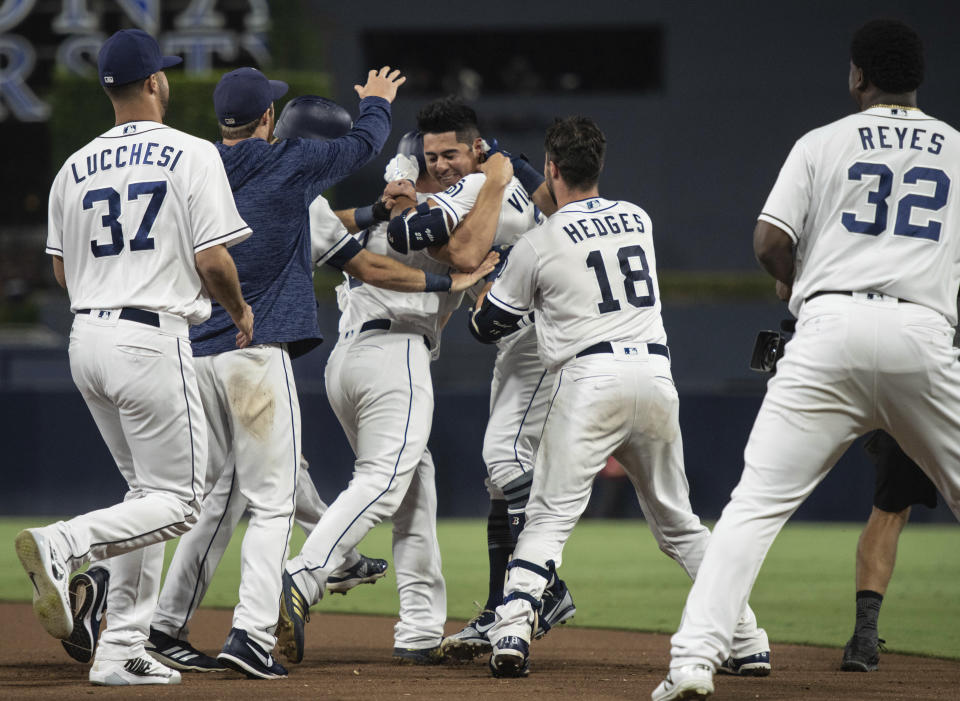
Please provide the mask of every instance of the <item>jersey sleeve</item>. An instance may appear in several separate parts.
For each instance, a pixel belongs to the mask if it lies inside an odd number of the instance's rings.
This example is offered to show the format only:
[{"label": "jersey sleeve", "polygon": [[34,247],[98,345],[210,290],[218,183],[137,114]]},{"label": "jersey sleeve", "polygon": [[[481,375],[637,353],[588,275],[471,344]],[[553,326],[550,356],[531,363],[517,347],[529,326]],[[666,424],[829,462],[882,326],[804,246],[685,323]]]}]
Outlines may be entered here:
[{"label": "jersey sleeve", "polygon": [[451,223],[450,230],[455,229],[472,209],[476,202],[478,194],[487,176],[481,173],[475,173],[466,176],[443,192],[430,196],[440,207],[448,217]]},{"label": "jersey sleeve", "polygon": [[189,219],[192,226],[192,239],[195,253],[216,245],[224,244],[230,246],[239,243],[249,237],[252,231],[238,212],[222,161],[216,147],[206,142],[201,142],[201,150],[206,152],[197,154],[194,176],[191,179],[191,189],[188,197]]},{"label": "jersey sleeve", "polygon": [[796,244],[802,233],[811,200],[813,175],[812,163],[807,149],[802,141],[797,141],[782,167],[776,182],[758,218],[773,225],[787,233]]},{"label": "jersey sleeve", "polygon": [[506,264],[487,295],[492,304],[512,314],[523,315],[532,311],[537,284],[538,262],[536,251],[526,238],[521,237],[511,250]]},{"label": "jersey sleeve", "polygon": [[315,266],[327,264],[342,270],[344,264],[363,249],[356,240],[347,230],[323,196],[317,196],[309,206],[309,222],[311,238],[311,254]]},{"label": "jersey sleeve", "polygon": [[61,169],[51,187],[48,203],[48,225],[45,252],[48,254],[63,257],[63,180],[65,171]]}]

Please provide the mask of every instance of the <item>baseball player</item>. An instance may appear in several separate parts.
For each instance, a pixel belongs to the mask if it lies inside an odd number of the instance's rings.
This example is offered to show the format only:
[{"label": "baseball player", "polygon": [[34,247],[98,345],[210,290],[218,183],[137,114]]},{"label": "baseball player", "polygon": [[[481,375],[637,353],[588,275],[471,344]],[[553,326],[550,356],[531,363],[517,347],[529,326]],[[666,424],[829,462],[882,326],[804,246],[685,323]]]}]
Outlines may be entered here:
[{"label": "baseball player", "polygon": [[878,619],[881,605],[893,572],[899,536],[907,522],[913,504],[921,504],[934,509],[938,503],[936,489],[928,477],[900,448],[892,437],[884,431],[875,431],[864,444],[864,448],[876,466],[876,483],[872,510],[867,523],[858,541],[856,560],[856,619],[854,633],[845,646],[841,666],[841,670],[866,672],[878,670],[880,641],[878,633]]},{"label": "baseball player", "polygon": [[779,530],[857,436],[878,428],[887,431],[931,479],[956,515],[960,513],[960,369],[952,339],[957,313],[960,213],[952,188],[960,182],[960,132],[916,108],[916,91],[923,77],[922,45],[915,32],[898,21],[880,20],[867,23],[853,35],[848,84],[861,111],[808,133],[795,144],[762,211],[753,236],[757,259],[789,296],[789,309],[798,318],[795,335],[785,349],[747,442],[743,475],[718,523],[688,599],[679,630],[672,638],[670,673],[651,695],[655,701],[708,697],[713,691],[712,670],[727,656],[737,612],[747,598],[766,553]]},{"label": "baseball player", "polygon": [[[542,219],[528,192],[545,192],[541,176],[522,160],[511,159],[523,182],[515,177],[502,194],[492,192],[490,197],[481,196],[485,177],[479,170],[485,154],[475,112],[458,100],[447,98],[428,104],[418,115],[418,127],[424,134],[424,151],[427,168],[445,189],[403,216],[390,220],[390,243],[399,251],[431,244],[430,253],[457,266],[472,266],[491,245],[508,247]],[[532,470],[554,377],[544,366],[537,353],[537,336],[529,323],[523,330],[499,342],[491,387],[490,416],[484,437],[483,458],[488,470],[487,487],[491,497],[488,531],[489,580],[487,601],[482,611],[463,629],[443,640],[444,655],[468,660],[490,649],[486,634],[494,620],[493,610],[501,601],[507,562],[521,528],[532,477]],[[575,615],[573,600],[563,581],[557,578],[545,597],[544,627],[537,635]],[[546,192],[546,213],[551,213],[556,207]],[[396,209],[417,203],[400,201]]]},{"label": "baseball player", "polygon": [[[446,600],[436,528],[436,500],[433,460],[427,448],[433,413],[433,395],[429,364],[439,351],[440,332],[451,312],[459,305],[462,294],[443,291],[420,295],[400,294],[377,289],[351,277],[337,288],[341,312],[339,340],[329,358],[325,374],[329,400],[357,457],[353,478],[347,487],[328,508],[296,557],[287,562],[281,607],[280,648],[291,662],[301,662],[304,653],[306,612],[319,599],[330,573],[340,567],[344,553],[355,546],[372,527],[387,517],[393,519],[393,553],[400,603],[400,619],[395,628],[393,659],[399,663],[434,664],[442,660],[439,649],[446,615]],[[402,255],[389,249],[385,223],[362,234],[364,248],[423,268],[427,280],[448,275],[451,267],[417,251]],[[512,175],[509,162],[502,158],[489,161],[489,188],[502,190]],[[488,256],[468,280],[472,285],[493,269],[494,256]],[[417,179],[419,188],[430,191],[435,185],[426,173]]]},{"label": "baseball player", "polygon": [[[149,653],[165,664],[183,671],[211,672],[226,669],[218,660],[194,648],[188,641],[190,617],[202,601],[213,575],[249,502],[240,481],[229,458],[215,484],[204,497],[202,515],[196,527],[180,541],[167,574],[150,631]],[[318,96],[298,96],[286,104],[273,130],[275,137],[288,139],[303,138],[326,140],[345,137],[353,126],[349,113],[336,103]],[[309,237],[301,230],[296,231],[298,246],[291,251],[296,257],[302,254],[300,247],[309,241],[312,265],[330,261],[342,236],[339,227],[324,222],[337,221],[321,194],[309,205]],[[385,560],[366,558],[353,549],[347,556],[344,567],[330,578],[327,590],[344,593],[361,582],[372,582],[384,575],[388,566]],[[295,489],[295,520],[309,534],[326,508],[308,472],[308,464],[301,454]],[[282,295],[275,295],[270,312],[288,320],[312,317],[315,326],[315,314],[306,297],[288,301]],[[251,267],[248,256],[238,255],[242,284],[251,285],[292,262],[282,259],[264,269]],[[297,278],[310,283],[311,268],[309,264],[298,269]],[[423,272],[411,269],[406,272],[412,279],[423,278]],[[290,236],[288,231],[270,229],[275,237]],[[319,329],[306,336],[319,340]],[[361,129],[367,120],[360,119]],[[211,477],[218,471],[211,468]],[[278,391],[285,393],[285,386]]]},{"label": "baseball player", "polygon": [[[273,145],[268,142],[273,130],[273,102],[287,92],[287,84],[270,80],[255,68],[241,68],[225,74],[217,84],[213,100],[223,141],[216,146],[223,161],[238,209],[258,234],[235,251],[239,278],[261,321],[250,348],[232,352],[227,344],[225,314],[215,307],[210,320],[191,331],[201,396],[209,428],[208,484],[217,479],[227,465],[233,463],[236,484],[246,501],[251,518],[243,540],[239,597],[231,630],[217,659],[224,665],[253,678],[272,679],[286,676],[286,671],[269,653],[274,648],[281,574],[293,520],[301,438],[299,407],[290,360],[320,344],[311,274],[308,207],[322,191],[357,169],[378,153],[390,129],[390,104],[404,79],[397,70],[370,71],[366,85],[355,87],[361,100],[358,122],[347,136],[328,141],[289,139]],[[350,255],[345,241],[328,247],[323,258],[335,265]],[[201,519],[221,518],[205,509]]]},{"label": "baseball player", "polygon": [[85,563],[111,558],[107,626],[96,652],[89,681],[103,685],[179,684],[180,674],[151,659],[144,651],[150,615],[155,605],[163,561],[163,541],[186,533],[198,517],[207,453],[207,435],[187,327],[210,316],[209,292],[223,305],[228,344],[245,348],[253,336],[253,311],[242,299],[235,266],[225,246],[241,242],[252,233],[237,211],[223,167],[213,145],[162,125],[170,90],[163,70],[180,62],[179,58],[162,56],[156,40],[140,30],[121,30],[109,38],[98,53],[98,75],[114,107],[116,125],[71,156],[57,174],[50,192],[47,252],[52,255],[55,277],[68,291],[74,317],[69,350],[72,375],[129,489],[123,503],[40,528],[24,530],[16,538],[16,551],[34,587],[34,611],[47,632],[61,640],[71,636],[74,624],[68,593],[69,574]]},{"label": "baseball player", "polygon": [[[605,200],[598,195],[598,181],[605,153],[605,137],[592,119],[570,116],[547,129],[545,174],[559,209],[547,222],[518,239],[504,268],[470,322],[475,335],[489,343],[517,330],[524,316],[535,310],[538,345],[544,366],[555,373],[525,521],[511,560],[504,598],[488,636],[492,649],[490,668],[495,677],[528,675],[529,646],[542,608],[541,597],[560,566],[563,547],[588,502],[593,480],[613,454],[633,481],[640,504],[658,544],[694,578],[710,534],[691,510],[678,419],[678,404],[662,320],[650,216],[629,202]],[[750,608],[744,606],[734,654],[739,673],[769,674],[769,645]]]}]

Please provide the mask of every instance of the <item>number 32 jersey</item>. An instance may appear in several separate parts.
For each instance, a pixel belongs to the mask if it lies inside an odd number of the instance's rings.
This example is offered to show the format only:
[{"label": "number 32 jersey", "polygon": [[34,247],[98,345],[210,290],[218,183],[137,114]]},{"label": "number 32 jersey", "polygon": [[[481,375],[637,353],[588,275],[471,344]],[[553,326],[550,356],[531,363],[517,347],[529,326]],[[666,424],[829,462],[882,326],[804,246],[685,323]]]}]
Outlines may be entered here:
[{"label": "number 32 jersey", "polygon": [[960,132],[914,108],[877,106],[816,129],[798,140],[784,164],[759,218],[785,231],[796,245],[796,270],[789,310],[796,316],[804,300],[818,291],[876,291],[932,308],[957,325],[957,298],[960,256]]},{"label": "number 32 jersey", "polygon": [[540,226],[523,235],[511,250],[505,267],[488,294],[491,303],[512,314],[523,315],[535,309],[538,346],[541,359],[548,370],[555,371],[580,351],[598,342],[667,343],[662,321],[651,220],[644,210],[628,202],[612,201],[597,197],[566,204]]},{"label": "number 32 jersey", "polygon": [[50,193],[46,253],[62,257],[72,310],[133,307],[176,314],[196,325],[210,316],[211,305],[196,269],[195,253],[218,244],[233,245],[252,233],[237,211],[221,158],[213,144],[155,122],[141,121],[118,125],[72,155],[57,174]]}]

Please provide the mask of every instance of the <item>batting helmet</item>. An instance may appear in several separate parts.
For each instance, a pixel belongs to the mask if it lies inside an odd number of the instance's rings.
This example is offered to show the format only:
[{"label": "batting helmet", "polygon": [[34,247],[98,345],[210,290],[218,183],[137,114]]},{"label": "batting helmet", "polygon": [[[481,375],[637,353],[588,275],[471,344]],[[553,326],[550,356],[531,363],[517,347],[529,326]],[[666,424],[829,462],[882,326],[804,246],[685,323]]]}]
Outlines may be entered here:
[{"label": "batting helmet", "polygon": [[406,133],[401,137],[397,147],[397,154],[410,156],[414,156],[417,160],[421,174],[426,172],[426,163],[424,155],[423,136],[421,132],[414,130]]},{"label": "batting helmet", "polygon": [[312,95],[303,95],[290,100],[284,107],[274,127],[274,135],[278,138],[302,138],[326,140],[337,138],[346,134],[353,127],[352,119],[348,111],[335,102],[323,97]]}]

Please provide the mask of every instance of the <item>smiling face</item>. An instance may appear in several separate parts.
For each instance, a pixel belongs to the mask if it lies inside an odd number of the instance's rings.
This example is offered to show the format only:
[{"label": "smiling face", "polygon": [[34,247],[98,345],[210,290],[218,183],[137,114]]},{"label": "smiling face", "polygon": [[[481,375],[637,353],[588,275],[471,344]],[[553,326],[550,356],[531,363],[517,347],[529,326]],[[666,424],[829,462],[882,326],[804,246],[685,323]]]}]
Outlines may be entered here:
[{"label": "smiling face", "polygon": [[454,131],[439,133],[427,133],[423,135],[424,153],[428,172],[437,180],[444,189],[453,185],[466,175],[479,171],[479,158],[474,145],[459,142]]}]

